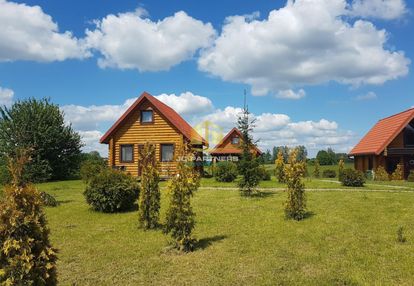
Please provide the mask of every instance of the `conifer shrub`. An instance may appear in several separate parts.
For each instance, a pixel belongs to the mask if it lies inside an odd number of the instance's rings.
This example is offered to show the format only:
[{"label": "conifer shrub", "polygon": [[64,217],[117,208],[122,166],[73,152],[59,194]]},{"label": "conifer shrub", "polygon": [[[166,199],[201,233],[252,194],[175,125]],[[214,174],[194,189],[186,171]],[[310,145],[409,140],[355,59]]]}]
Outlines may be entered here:
[{"label": "conifer shrub", "polygon": [[306,212],[306,200],[304,184],[302,181],[304,174],[303,162],[299,162],[297,159],[297,150],[293,150],[290,155],[288,164],[285,165],[285,175],[287,187],[287,192],[288,196],[285,205],[285,216],[290,219],[301,220],[305,218]]},{"label": "conifer shrub", "polygon": [[391,175],[391,180],[403,180],[404,178],[403,171],[404,173],[403,169],[403,165],[402,164],[398,164],[396,169],[395,170]]},{"label": "conifer shrub", "polygon": [[266,169],[264,166],[261,166],[258,168],[260,179],[264,181],[270,181],[271,179],[271,172],[267,170]]},{"label": "conifer shrub", "polygon": [[354,187],[363,187],[365,183],[365,179],[364,174],[360,171],[350,168],[346,168],[348,169],[344,169],[342,178],[342,182],[341,180],[343,186]]},{"label": "conifer shrub", "polygon": [[325,178],[336,178],[336,171],[331,169],[327,169],[323,171],[322,176]]},{"label": "conifer shrub", "polygon": [[87,202],[94,210],[107,213],[121,212],[124,211],[131,210],[138,199],[139,191],[139,186],[137,181],[131,176],[120,171],[108,169],[93,177],[87,186],[84,194]]},{"label": "conifer shrub", "polygon": [[343,172],[345,167],[345,164],[343,159],[340,159],[338,165],[338,177],[339,181],[341,181],[343,176]]},{"label": "conifer shrub", "polygon": [[238,172],[237,166],[235,163],[228,161],[224,161],[217,163],[215,171],[215,177],[216,181],[221,182],[232,182],[237,178]]},{"label": "conifer shrub", "polygon": [[379,166],[375,171],[374,180],[377,181],[388,181],[390,180],[390,176],[389,175],[383,166]]},{"label": "conifer shrub", "polygon": [[139,226],[145,229],[152,229],[158,227],[159,223],[160,200],[159,177],[159,173],[156,166],[155,154],[155,150],[154,146],[146,143],[139,153],[141,167],[142,165],[141,182],[141,189],[138,203],[139,207]]},{"label": "conifer shrub", "polygon": [[414,182],[414,171],[412,170],[411,170],[409,175],[407,179],[408,182]]},{"label": "conifer shrub", "polygon": [[281,150],[280,149],[277,155],[277,159],[275,161],[275,175],[279,183],[285,183],[284,162],[284,158],[283,154]]},{"label": "conifer shrub", "polygon": [[192,209],[191,202],[192,197],[199,187],[200,183],[199,177],[192,167],[181,162],[179,162],[176,176],[172,177],[168,183],[167,187],[170,198],[170,204],[166,214],[166,222],[164,231],[166,234],[170,233],[174,241],[174,247],[181,251],[191,251],[194,249],[196,241],[193,237],[192,234],[195,224],[195,214]]},{"label": "conifer shrub", "polygon": [[314,165],[314,170],[313,174],[315,178],[320,178],[320,164],[318,159],[316,159]]},{"label": "conifer shrub", "polygon": [[44,206],[52,207],[56,207],[59,206],[59,203],[54,196],[45,192],[40,192],[40,198]]},{"label": "conifer shrub", "polygon": [[12,180],[12,184],[5,187],[4,192],[4,196],[0,204],[0,285],[57,285],[56,263],[57,259],[56,250],[51,245],[49,238],[49,232],[46,219],[42,209],[42,204],[39,193],[32,184],[23,182],[23,168],[29,159],[27,151],[19,151],[15,158],[11,159],[9,163]]}]

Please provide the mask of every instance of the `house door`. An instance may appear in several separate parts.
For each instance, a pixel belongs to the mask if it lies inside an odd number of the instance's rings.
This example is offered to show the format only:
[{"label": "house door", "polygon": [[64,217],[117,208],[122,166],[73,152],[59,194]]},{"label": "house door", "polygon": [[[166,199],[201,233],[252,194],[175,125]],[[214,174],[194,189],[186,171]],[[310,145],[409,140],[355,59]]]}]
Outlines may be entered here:
[{"label": "house door", "polygon": [[410,171],[414,171],[414,156],[407,156],[404,158],[405,164],[404,163],[405,167],[405,178],[407,178],[410,173]]}]

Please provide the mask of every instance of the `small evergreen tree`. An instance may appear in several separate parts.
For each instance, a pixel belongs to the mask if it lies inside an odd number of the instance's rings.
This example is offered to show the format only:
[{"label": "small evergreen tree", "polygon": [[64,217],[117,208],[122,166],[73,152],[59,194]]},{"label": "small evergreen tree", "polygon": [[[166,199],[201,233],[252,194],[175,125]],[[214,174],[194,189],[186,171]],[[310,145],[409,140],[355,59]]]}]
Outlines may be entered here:
[{"label": "small evergreen tree", "polygon": [[277,155],[277,158],[275,162],[275,175],[280,183],[284,183],[285,182],[284,165],[285,167],[283,154],[281,150],[280,149]]},{"label": "small evergreen tree", "polygon": [[391,176],[391,180],[402,180],[404,179],[403,170],[403,166],[402,164],[398,164],[396,169],[395,170],[392,174]]},{"label": "small evergreen tree", "polygon": [[260,181],[259,167],[260,165],[256,157],[252,154],[251,150],[254,145],[253,139],[251,134],[253,130],[255,120],[249,120],[250,113],[248,110],[247,106],[245,106],[242,113],[238,118],[238,127],[242,135],[241,145],[242,153],[241,158],[238,165],[239,169],[239,174],[243,176],[239,182],[239,189],[242,195],[247,196],[251,195],[258,190],[256,189]]},{"label": "small evergreen tree", "polygon": [[192,251],[194,248],[196,240],[191,236],[195,225],[195,215],[191,206],[191,198],[196,190],[198,189],[200,183],[199,174],[195,172],[193,166],[186,165],[183,161],[178,164],[177,175],[171,178],[167,186],[170,196],[170,205],[166,215],[166,223],[164,233],[171,233],[172,238],[175,240],[175,247],[181,251]]},{"label": "small evergreen tree", "polygon": [[339,181],[342,181],[342,179],[344,168],[345,167],[344,160],[342,159],[340,159],[338,165],[338,177]]},{"label": "small evergreen tree", "polygon": [[140,166],[142,166],[141,181],[141,190],[139,200],[139,223],[141,227],[145,229],[149,229],[156,228],[159,223],[160,197],[159,180],[159,175],[158,171],[156,167],[155,153],[155,149],[153,145],[146,143],[139,153],[140,162]]},{"label": "small evergreen tree", "polygon": [[320,160],[316,159],[314,165],[314,177],[316,178],[320,178],[320,166],[319,161]]},{"label": "small evergreen tree", "polygon": [[304,185],[302,181],[304,174],[303,162],[297,161],[297,150],[293,150],[290,155],[288,164],[285,165],[285,172],[287,187],[287,192],[288,196],[287,200],[285,204],[285,213],[286,217],[297,220],[301,220],[305,217],[306,211],[306,203],[305,190]]},{"label": "small evergreen tree", "polygon": [[23,170],[29,160],[28,152],[20,150],[15,153],[15,158],[9,158],[9,167],[12,178],[12,184],[5,188],[4,197],[0,205],[0,285],[57,285],[56,262],[57,258],[56,251],[51,245],[49,239],[49,231],[44,213],[42,209],[42,202],[39,193],[33,185],[25,183]]}]

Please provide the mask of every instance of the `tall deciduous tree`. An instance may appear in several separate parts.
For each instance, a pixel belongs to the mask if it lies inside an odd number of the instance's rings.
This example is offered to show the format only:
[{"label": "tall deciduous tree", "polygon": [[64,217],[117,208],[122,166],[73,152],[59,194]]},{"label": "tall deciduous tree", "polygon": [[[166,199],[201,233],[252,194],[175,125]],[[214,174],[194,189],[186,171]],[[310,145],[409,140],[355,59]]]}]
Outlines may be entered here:
[{"label": "tall deciduous tree", "polygon": [[254,144],[252,136],[255,120],[250,120],[250,113],[248,110],[247,106],[245,106],[242,113],[238,118],[238,128],[242,135],[241,147],[242,151],[241,158],[238,165],[239,169],[239,173],[243,176],[239,182],[239,188],[242,195],[250,196],[255,192],[258,185],[260,181],[259,168],[260,164],[255,156],[251,151]]},{"label": "tall deciduous tree", "polygon": [[192,209],[191,202],[191,198],[196,190],[198,189],[200,183],[199,174],[195,172],[193,166],[186,165],[183,161],[178,164],[177,174],[169,182],[167,187],[170,194],[170,205],[166,215],[165,233],[170,233],[175,242],[175,247],[182,251],[192,251],[195,245],[196,240],[191,236],[195,225],[195,215]]},{"label": "tall deciduous tree", "polygon": [[69,126],[65,124],[63,114],[57,105],[53,104],[47,99],[29,99],[14,103],[10,108],[4,107],[0,107],[0,151],[1,155],[14,157],[18,148],[30,149],[32,159],[25,167],[25,179],[32,182],[42,181],[50,179],[64,179],[71,176],[79,167],[80,150],[82,145],[80,136]]},{"label": "tall deciduous tree", "polygon": [[139,223],[142,228],[147,229],[152,229],[157,227],[159,223],[160,198],[159,179],[159,173],[156,167],[155,152],[155,147],[147,142],[139,152],[139,163],[142,167],[141,180],[141,191],[139,199]]}]

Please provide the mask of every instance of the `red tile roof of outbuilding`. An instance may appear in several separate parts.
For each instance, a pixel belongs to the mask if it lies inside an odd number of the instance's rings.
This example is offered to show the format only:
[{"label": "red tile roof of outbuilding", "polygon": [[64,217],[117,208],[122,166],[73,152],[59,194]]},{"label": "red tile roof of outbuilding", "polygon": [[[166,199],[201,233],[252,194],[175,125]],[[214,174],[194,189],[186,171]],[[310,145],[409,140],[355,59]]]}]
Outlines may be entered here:
[{"label": "red tile roof of outbuilding", "polygon": [[[213,150],[210,151],[210,154],[214,155],[221,154],[240,154],[243,152],[240,148],[228,146],[226,147],[222,147],[223,143],[233,134],[237,134],[239,138],[243,137],[241,132],[236,128],[233,128],[233,129],[229,131],[225,137],[215,146]],[[263,153],[257,147],[256,145],[253,145],[253,149],[257,152],[257,154],[261,155]]]},{"label": "red tile roof of outbuilding", "polygon": [[352,150],[349,155],[353,156],[356,155],[369,154],[373,154],[377,155],[381,154],[384,150],[395,138],[410,122],[414,117],[414,108],[405,111],[383,119],[377,122],[377,123],[362,139]]},{"label": "red tile roof of outbuilding", "polygon": [[146,92],[144,92],[127,110],[115,123],[104,135],[100,140],[100,143],[108,143],[111,136],[130,114],[146,99],[175,127],[189,140],[194,143],[195,142],[201,142],[205,145],[207,145],[207,141],[201,136],[175,111],[170,107],[160,101],[153,96]]}]

